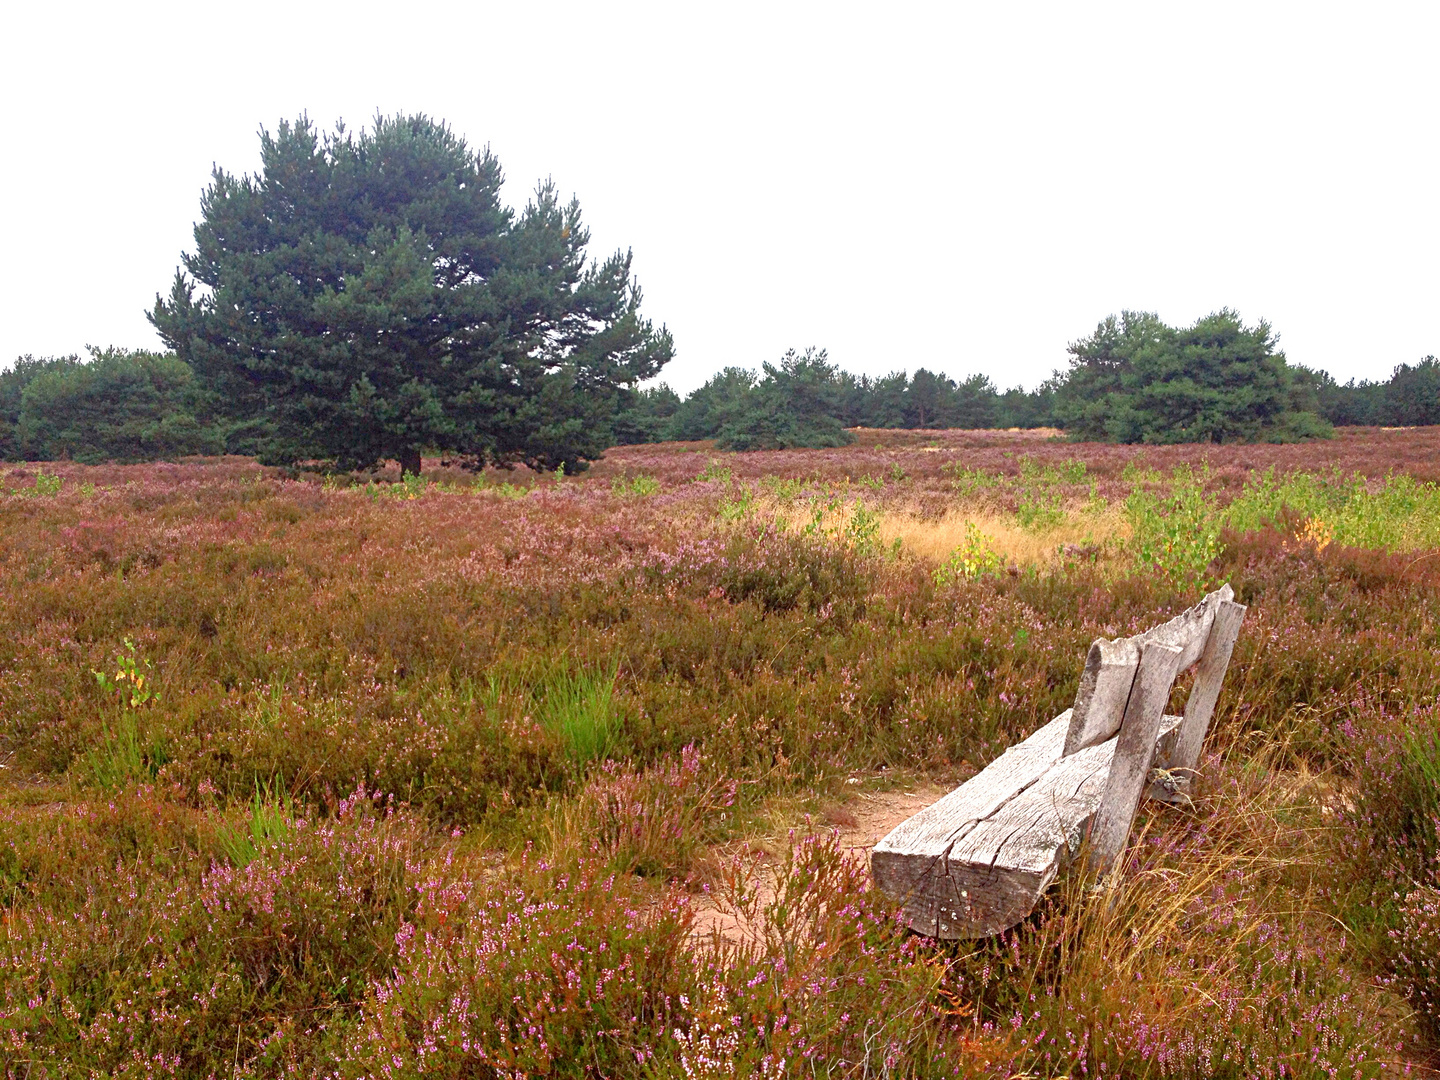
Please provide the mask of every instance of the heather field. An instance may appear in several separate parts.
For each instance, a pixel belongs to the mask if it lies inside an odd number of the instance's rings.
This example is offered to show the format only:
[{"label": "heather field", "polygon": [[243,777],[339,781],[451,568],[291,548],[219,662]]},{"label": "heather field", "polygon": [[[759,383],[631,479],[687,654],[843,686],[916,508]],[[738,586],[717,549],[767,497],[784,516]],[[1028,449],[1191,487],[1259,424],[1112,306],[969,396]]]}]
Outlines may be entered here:
[{"label": "heather field", "polygon": [[[1440,429],[1343,429],[1333,441],[1289,446],[1130,447],[1065,443],[1042,432],[867,431],[848,449],[727,454],[700,443],[618,448],[580,477],[492,472],[479,477],[428,459],[423,479],[291,477],[236,458],[141,466],[0,466],[0,1058],[7,1077],[1357,1077],[1435,1074],[1440,1056]],[[1069,705],[1091,640],[1144,630],[1226,580],[1249,608],[1192,808],[1144,804],[1126,859],[1102,891],[1076,870],[1014,931],[987,942],[937,943],[904,931],[890,902],[870,889],[858,830],[873,804],[951,787]]]}]

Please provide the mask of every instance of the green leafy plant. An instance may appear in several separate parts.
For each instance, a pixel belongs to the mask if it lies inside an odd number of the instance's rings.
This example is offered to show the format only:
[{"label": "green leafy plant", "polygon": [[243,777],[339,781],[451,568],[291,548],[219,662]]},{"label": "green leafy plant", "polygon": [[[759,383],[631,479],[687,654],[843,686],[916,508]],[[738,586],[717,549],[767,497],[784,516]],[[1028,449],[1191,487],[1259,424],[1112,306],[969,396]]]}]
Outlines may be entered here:
[{"label": "green leafy plant", "polygon": [[146,705],[160,704],[160,696],[155,687],[152,665],[149,660],[140,658],[134,643],[129,637],[123,639],[124,651],[116,655],[114,676],[105,671],[91,670],[98,684],[106,694],[117,697],[123,707],[138,709]]},{"label": "green leafy plant", "polygon": [[645,497],[658,494],[661,489],[660,480],[650,475],[641,473],[633,476],[618,476],[613,478],[611,482],[611,489],[614,494],[621,496],[630,496]]},{"label": "green leafy plant", "polygon": [[749,518],[755,510],[755,492],[747,485],[742,485],[741,489],[736,498],[732,499],[728,497],[722,500],[719,509],[719,516],[722,521],[728,523],[733,523]]},{"label": "green leafy plant", "polygon": [[1126,499],[1125,512],[1132,530],[1132,541],[1137,571],[1154,574],[1173,586],[1194,589],[1207,583],[1211,562],[1221,554],[1219,534],[1222,519],[1214,497],[1204,491],[1204,472],[1198,478],[1187,465],[1174,471],[1168,495],[1161,495],[1137,486]]},{"label": "green leafy plant", "polygon": [[969,581],[1001,572],[1004,567],[1004,560],[972,522],[966,522],[966,538],[937,569],[934,576],[937,584],[943,587],[963,581]]},{"label": "green leafy plant", "polygon": [[852,511],[844,526],[842,536],[844,541],[861,553],[874,553],[880,550],[880,515],[866,506],[863,502],[856,500]]},{"label": "green leafy plant", "polygon": [[115,656],[114,672],[91,670],[97,683],[106,696],[114,699],[120,707],[120,716],[114,724],[105,726],[98,744],[84,754],[85,771],[96,785],[106,790],[117,790],[133,779],[153,779],[170,757],[162,738],[147,742],[141,738],[137,712],[160,704],[161,697],[156,689],[152,663],[140,657],[133,641],[128,637],[123,640],[124,650]]},{"label": "green leafy plant", "polygon": [[941,471],[952,475],[952,487],[963,497],[972,497],[982,492],[998,487],[1003,483],[1003,479],[999,474],[987,472],[981,469],[966,468],[957,460],[952,460],[941,466]]},{"label": "green leafy plant", "polygon": [[1065,519],[1062,485],[1076,485],[1085,482],[1087,471],[1083,462],[1071,460],[1056,466],[1039,464],[1028,454],[1020,459],[1019,501],[1016,516],[1022,528],[1035,532],[1043,532],[1061,525]]},{"label": "green leafy plant", "polygon": [[1128,484],[1153,483],[1159,483],[1163,481],[1163,475],[1157,470],[1147,467],[1142,460],[1137,458],[1126,462],[1121,472],[1121,481]]},{"label": "green leafy plant", "polygon": [[52,474],[47,474],[42,468],[37,470],[34,487],[15,489],[11,489],[11,494],[29,498],[54,496],[60,493],[64,482],[60,476]]},{"label": "green leafy plant", "polygon": [[695,482],[715,482],[727,486],[731,481],[733,474],[733,470],[716,459],[711,459],[704,470],[696,476]]},{"label": "green leafy plant", "polygon": [[1034,532],[1043,532],[1056,527],[1064,522],[1065,515],[1059,494],[1052,490],[1042,489],[1033,489],[1023,492],[1016,513],[1017,519],[1022,528]]}]

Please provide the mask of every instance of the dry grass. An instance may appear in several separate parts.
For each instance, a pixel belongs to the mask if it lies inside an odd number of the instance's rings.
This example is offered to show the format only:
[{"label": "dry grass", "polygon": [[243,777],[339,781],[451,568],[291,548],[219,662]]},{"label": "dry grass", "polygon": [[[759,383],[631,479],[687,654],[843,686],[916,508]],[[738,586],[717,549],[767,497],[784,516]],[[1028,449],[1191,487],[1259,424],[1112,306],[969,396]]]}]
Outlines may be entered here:
[{"label": "dry grass", "polygon": [[967,541],[967,525],[973,525],[995,551],[1011,564],[1023,567],[1044,567],[1063,562],[1065,545],[1086,549],[1107,549],[1124,541],[1129,536],[1129,528],[1119,507],[1108,507],[1096,513],[1070,512],[1058,526],[1041,529],[1027,529],[1020,526],[1013,515],[981,507],[963,507],[952,510],[939,519],[927,519],[901,509],[881,514],[880,534],[887,547],[898,538],[905,553],[938,564]]}]

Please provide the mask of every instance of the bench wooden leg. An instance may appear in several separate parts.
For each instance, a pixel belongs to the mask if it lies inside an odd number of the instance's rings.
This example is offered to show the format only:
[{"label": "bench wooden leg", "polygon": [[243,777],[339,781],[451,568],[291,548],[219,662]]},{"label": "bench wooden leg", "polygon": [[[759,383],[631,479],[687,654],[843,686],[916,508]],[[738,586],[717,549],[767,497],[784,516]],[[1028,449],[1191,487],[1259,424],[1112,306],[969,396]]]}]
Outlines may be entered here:
[{"label": "bench wooden leg", "polygon": [[1126,705],[1106,786],[1090,836],[1090,866],[1101,873],[1110,869],[1124,848],[1155,757],[1156,740],[1183,650],[1175,645],[1149,643],[1142,647],[1138,670]]},{"label": "bench wooden leg", "polygon": [[1247,608],[1239,603],[1223,601],[1218,606],[1212,628],[1199,664],[1194,684],[1186,704],[1175,747],[1169,767],[1193,772],[1198,763],[1204,739],[1213,714],[1228,666]]}]

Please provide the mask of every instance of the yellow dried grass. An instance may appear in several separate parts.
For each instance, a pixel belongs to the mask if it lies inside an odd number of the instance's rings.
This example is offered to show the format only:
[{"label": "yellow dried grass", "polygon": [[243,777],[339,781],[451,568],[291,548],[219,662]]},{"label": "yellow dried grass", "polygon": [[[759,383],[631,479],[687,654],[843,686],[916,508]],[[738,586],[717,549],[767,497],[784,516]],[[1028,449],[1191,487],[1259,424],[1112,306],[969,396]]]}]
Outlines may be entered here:
[{"label": "yellow dried grass", "polygon": [[1071,510],[1057,526],[1040,530],[1029,530],[1020,526],[1014,515],[981,508],[956,508],[938,519],[926,519],[902,512],[886,512],[880,517],[880,535],[886,546],[899,539],[903,551],[916,557],[938,563],[967,541],[967,524],[973,524],[995,551],[1008,562],[1021,566],[1045,564],[1057,560],[1057,550],[1068,544],[1083,547],[1093,545],[1104,547],[1129,537],[1129,528],[1119,508],[1107,508],[1096,513]]}]

